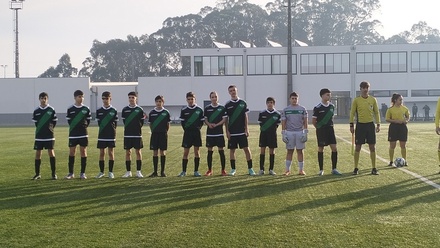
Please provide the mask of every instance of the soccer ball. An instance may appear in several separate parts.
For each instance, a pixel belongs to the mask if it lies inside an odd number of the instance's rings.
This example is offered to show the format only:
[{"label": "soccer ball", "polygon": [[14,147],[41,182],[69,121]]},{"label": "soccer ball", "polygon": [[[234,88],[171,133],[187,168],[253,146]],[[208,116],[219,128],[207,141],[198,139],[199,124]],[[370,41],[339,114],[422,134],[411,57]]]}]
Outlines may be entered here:
[{"label": "soccer ball", "polygon": [[405,166],[406,161],[405,160],[404,158],[398,157],[400,158],[396,158],[394,162],[395,166],[397,167],[401,167]]}]

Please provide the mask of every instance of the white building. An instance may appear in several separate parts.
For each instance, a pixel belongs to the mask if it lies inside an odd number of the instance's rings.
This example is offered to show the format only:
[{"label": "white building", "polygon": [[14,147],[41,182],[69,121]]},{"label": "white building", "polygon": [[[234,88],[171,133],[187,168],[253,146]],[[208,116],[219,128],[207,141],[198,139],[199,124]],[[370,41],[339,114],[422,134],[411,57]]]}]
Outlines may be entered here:
[{"label": "white building", "polygon": [[[91,97],[86,97],[85,104],[90,106],[93,114],[101,104],[100,95],[104,90],[112,91],[113,99],[112,105],[120,110],[127,105],[127,92],[136,90],[139,95],[139,104],[148,112],[154,105],[154,98],[158,95],[164,95],[166,107],[170,110],[173,119],[178,119],[180,109],[186,105],[185,94],[190,91],[196,93],[198,105],[206,105],[209,101],[209,93],[216,90],[219,94],[220,102],[224,104],[229,98],[227,87],[232,84],[238,86],[239,96],[246,100],[251,111],[250,118],[255,123],[258,112],[265,108],[265,99],[269,96],[275,97],[277,109],[281,109],[288,105],[287,78],[287,48],[278,46],[266,47],[243,46],[229,49],[229,45],[206,49],[181,49],[181,56],[191,57],[191,75],[183,77],[142,77],[133,83],[91,83],[88,78],[56,78],[0,79],[0,86],[3,94],[0,100],[0,125],[21,124],[30,124],[31,115],[38,103],[38,94],[43,91],[48,92],[50,104],[55,107],[61,121],[68,107],[73,103],[73,92],[79,88]],[[310,111],[320,101],[319,90],[326,87],[332,91],[333,101],[337,108],[337,117],[348,118],[352,99],[357,95],[360,81],[369,81],[371,85],[371,94],[378,98],[379,108],[382,102],[389,105],[391,96],[394,92],[402,93],[406,105],[411,109],[414,103],[418,106],[418,117],[424,116],[422,107],[426,105],[430,107],[429,118],[434,116],[437,101],[440,95],[440,44],[406,44],[398,45],[321,46],[323,47],[303,46],[293,47],[292,77],[293,81],[292,89],[300,94],[300,103]]]}]

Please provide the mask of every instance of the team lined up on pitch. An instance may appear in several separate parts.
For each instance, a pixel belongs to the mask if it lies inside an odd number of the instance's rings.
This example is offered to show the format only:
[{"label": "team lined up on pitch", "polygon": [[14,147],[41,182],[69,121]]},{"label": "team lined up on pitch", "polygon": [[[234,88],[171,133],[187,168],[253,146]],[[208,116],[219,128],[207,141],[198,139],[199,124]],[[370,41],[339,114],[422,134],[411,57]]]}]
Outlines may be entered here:
[{"label": "team lined up on pitch", "polygon": [[[269,165],[268,174],[274,175],[275,151],[277,147],[277,130],[280,124],[282,139],[287,149],[284,175],[291,175],[293,152],[297,151],[298,175],[305,175],[303,150],[307,141],[308,129],[308,111],[299,104],[299,95],[294,91],[289,96],[290,105],[278,112],[275,108],[275,100],[272,96],[266,99],[266,109],[260,112],[258,119],[260,126],[259,146],[260,150],[259,162],[260,168],[257,174],[253,169],[252,155],[248,145],[248,109],[246,101],[238,97],[238,88],[233,84],[227,88],[231,99],[224,105],[219,104],[217,92],[210,92],[211,103],[203,109],[196,104],[196,96],[192,91],[186,94],[187,106],[181,110],[180,117],[181,125],[184,131],[182,141],[183,152],[181,177],[187,175],[188,157],[192,146],[194,154],[194,176],[198,177],[202,176],[199,170],[202,141],[201,126],[207,125],[206,140],[207,153],[206,160],[208,169],[204,176],[213,176],[212,160],[213,162],[214,147],[217,147],[220,158],[222,176],[234,176],[236,172],[236,160],[235,151],[239,148],[244,151],[248,168],[248,175],[265,175],[266,147],[269,151]],[[136,155],[136,177],[142,178],[142,151],[143,146],[142,129],[144,123],[148,123],[151,130],[150,148],[153,152],[153,171],[148,177],[166,177],[166,152],[168,148],[168,132],[171,120],[169,111],[164,106],[164,96],[158,95],[155,99],[155,106],[147,115],[137,103],[137,92],[128,92],[129,105],[123,108],[121,115],[124,127],[124,143],[126,172],[122,177],[132,177],[131,160],[133,148]],[[361,146],[366,143],[369,145],[372,168],[371,174],[377,175],[375,146],[376,140],[376,132],[380,132],[380,117],[376,98],[369,95],[370,84],[363,81],[360,85],[360,95],[353,100],[350,115],[350,131],[352,135],[352,150],[354,157],[354,176],[359,173],[358,165]],[[88,136],[87,129],[91,120],[91,110],[83,104],[84,96],[83,91],[77,90],[74,94],[75,103],[68,108],[66,117],[69,125],[69,148],[68,173],[65,179],[75,179],[74,169],[76,150],[78,145],[81,157],[80,179],[86,179]],[[333,121],[335,107],[331,101],[331,91],[326,88],[320,90],[321,102],[313,108],[312,124],[316,129],[318,149],[319,176],[324,175],[324,146],[330,146],[331,152],[332,175],[342,175],[337,169],[338,156]],[[48,93],[42,92],[39,96],[40,105],[34,110],[33,119],[36,127],[34,148],[36,151],[34,180],[41,178],[40,170],[42,150],[47,148],[50,159],[52,179],[57,179],[54,146],[54,129],[58,120],[55,110],[48,102]],[[97,110],[96,117],[99,128],[97,146],[99,150],[99,173],[95,178],[105,177],[105,157],[108,152],[108,178],[114,178],[114,151],[116,140],[116,130],[119,119],[118,112],[111,104],[111,93],[107,91],[102,93],[103,106]],[[409,110],[403,104],[403,97],[399,94],[393,94],[390,107],[386,113],[386,121],[391,124],[388,132],[390,166],[395,166],[393,158],[397,140],[400,144],[402,157],[397,165],[406,165],[406,145],[408,130],[406,125],[409,120]],[[225,134],[230,155],[230,172],[226,173]],[[436,114],[436,132],[440,132],[438,119]]]}]

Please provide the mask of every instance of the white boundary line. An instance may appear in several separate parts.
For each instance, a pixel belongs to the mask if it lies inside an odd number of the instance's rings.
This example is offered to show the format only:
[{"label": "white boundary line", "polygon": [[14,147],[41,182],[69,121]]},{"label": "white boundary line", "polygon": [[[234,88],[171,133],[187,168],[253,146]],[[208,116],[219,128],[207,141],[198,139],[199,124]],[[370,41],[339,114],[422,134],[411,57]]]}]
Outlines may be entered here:
[{"label": "white boundary line", "polygon": [[[440,185],[418,174],[410,171],[404,168],[400,167],[396,168],[414,177],[431,186],[435,188],[440,190]],[[351,141],[349,141],[339,136],[335,136],[339,139],[351,145]],[[376,156],[378,159],[388,164],[389,161],[379,156]],[[363,148],[361,150],[364,152],[369,154],[369,151]]]}]

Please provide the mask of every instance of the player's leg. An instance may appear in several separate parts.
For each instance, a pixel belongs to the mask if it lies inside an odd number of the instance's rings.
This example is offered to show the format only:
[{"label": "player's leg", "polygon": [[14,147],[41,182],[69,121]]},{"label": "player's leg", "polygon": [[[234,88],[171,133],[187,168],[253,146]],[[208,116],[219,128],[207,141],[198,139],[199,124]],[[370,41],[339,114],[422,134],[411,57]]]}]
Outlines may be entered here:
[{"label": "player's leg", "polygon": [[136,170],[137,168],[136,177],[139,178],[143,178],[143,176],[141,172],[142,166],[142,149],[141,151],[142,146],[139,146],[139,148],[135,148],[136,158]]},{"label": "player's leg", "polygon": [[298,174],[301,175],[306,175],[306,173],[304,171],[304,160],[303,149],[296,149],[297,154],[298,166],[299,171]]},{"label": "player's leg", "polygon": [[261,141],[260,144],[260,159],[259,163],[260,169],[259,175],[263,175],[264,173],[265,167],[264,169],[265,157],[266,147],[261,147]]},{"label": "player's leg", "polygon": [[80,178],[83,179],[87,179],[86,175],[85,174],[87,163],[87,148],[86,144],[82,144],[83,145],[80,145],[81,163]]},{"label": "player's leg", "polygon": [[211,146],[207,146],[207,165],[208,169],[206,173],[205,172],[205,176],[211,176],[212,174],[212,170],[213,154],[213,147]]},{"label": "player's leg", "polygon": [[114,147],[108,147],[108,155],[109,159],[108,164],[109,168],[108,166],[109,172],[109,178],[113,179],[114,177],[113,171],[114,165]]},{"label": "player's leg", "polygon": [[393,166],[394,157],[394,153],[396,145],[397,142],[395,141],[389,141],[389,166]]},{"label": "player's leg", "polygon": [[165,169],[166,163],[166,152],[165,148],[163,151],[161,148],[160,152],[160,156],[161,172],[161,177],[166,177]]},{"label": "player's leg", "polygon": [[193,149],[194,149],[194,176],[199,177],[202,175],[197,171],[199,170],[200,158],[200,146],[196,146],[196,144]]},{"label": "player's leg", "polygon": [[294,149],[287,149],[285,163],[285,171],[284,175],[290,175],[291,171],[291,166],[293,155]]},{"label": "player's leg", "polygon": [[34,168],[35,174],[33,178],[31,179],[36,180],[41,178],[40,171],[41,163],[42,151],[41,149],[37,149],[35,155],[35,159]]},{"label": "player's leg", "polygon": [[55,153],[52,145],[52,149],[48,149],[48,153],[50,161],[50,165],[52,174],[52,179],[55,180],[57,179],[56,170],[56,162]]},{"label": "player's leg", "polygon": [[126,178],[127,178],[132,176],[131,169],[131,147],[127,145],[129,144],[124,144],[125,150],[125,157],[126,173],[121,177]]}]

